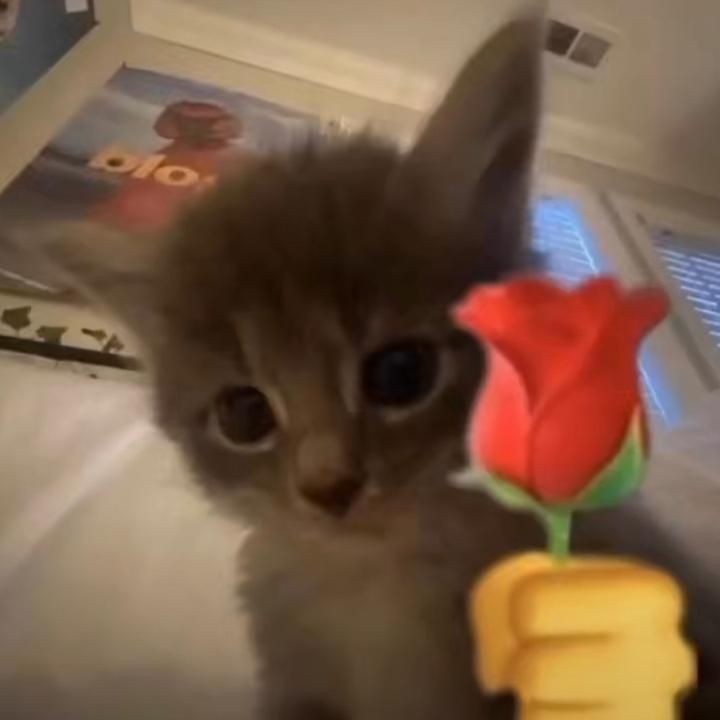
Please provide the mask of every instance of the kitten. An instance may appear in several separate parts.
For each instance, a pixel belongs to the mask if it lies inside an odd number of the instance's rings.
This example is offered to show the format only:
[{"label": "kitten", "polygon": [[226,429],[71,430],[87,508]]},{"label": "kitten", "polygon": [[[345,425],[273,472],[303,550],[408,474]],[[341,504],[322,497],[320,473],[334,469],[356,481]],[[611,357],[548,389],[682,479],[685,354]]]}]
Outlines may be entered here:
[{"label": "kitten", "polygon": [[[537,127],[542,24],[524,17],[503,27],[469,61],[407,155],[370,136],[310,146],[259,161],[254,169],[222,184],[186,213],[164,240],[154,244],[78,231],[46,246],[45,253],[89,295],[111,307],[142,339],[155,387],[159,423],[183,449],[199,482],[218,505],[254,528],[240,559],[240,593],[252,620],[262,671],[259,716],[265,720],[506,720],[513,715],[510,699],[488,700],[475,688],[464,602],[471,581],[500,556],[543,543],[533,519],[506,512],[486,498],[451,488],[447,477],[463,464],[463,435],[469,407],[483,371],[483,351],[448,321],[448,308],[473,283],[494,281],[523,267],[528,257],[526,242],[528,190]],[[693,639],[703,645],[703,688],[685,710],[692,720],[716,717],[720,704],[717,662],[720,648],[719,607],[704,584],[709,578],[664,537],[640,500],[623,509],[587,518],[577,532],[579,548],[637,554],[667,566],[687,584],[691,598]]]}]

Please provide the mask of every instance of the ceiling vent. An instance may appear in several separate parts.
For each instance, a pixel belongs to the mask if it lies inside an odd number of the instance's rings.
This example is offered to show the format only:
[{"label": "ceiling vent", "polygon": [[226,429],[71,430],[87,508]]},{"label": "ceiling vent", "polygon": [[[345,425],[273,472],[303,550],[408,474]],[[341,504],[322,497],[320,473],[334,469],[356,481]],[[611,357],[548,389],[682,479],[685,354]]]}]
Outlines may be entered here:
[{"label": "ceiling vent", "polygon": [[577,22],[572,20],[551,18],[548,22],[545,46],[546,51],[553,56],[566,67],[574,69],[583,74],[592,74],[598,71],[607,61],[608,57],[617,41],[617,31],[593,22]]}]

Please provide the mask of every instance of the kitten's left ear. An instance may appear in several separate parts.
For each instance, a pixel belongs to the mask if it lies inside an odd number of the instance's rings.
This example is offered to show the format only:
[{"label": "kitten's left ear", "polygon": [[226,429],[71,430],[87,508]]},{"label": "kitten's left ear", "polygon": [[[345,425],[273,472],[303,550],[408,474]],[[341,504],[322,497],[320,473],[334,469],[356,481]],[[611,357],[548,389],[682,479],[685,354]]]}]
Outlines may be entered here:
[{"label": "kitten's left ear", "polygon": [[475,257],[483,256],[486,264],[511,265],[524,240],[530,172],[534,155],[540,103],[541,56],[544,22],[541,6],[527,11],[501,27],[469,60],[459,73],[440,105],[429,120],[399,171],[395,188],[405,206],[423,214],[423,221],[427,227],[436,228],[445,236],[450,229],[458,237],[467,239],[474,247]]},{"label": "kitten's left ear", "polygon": [[143,340],[157,331],[158,310],[155,266],[159,252],[159,238],[135,236],[87,222],[67,222],[36,229],[27,229],[11,233],[11,241],[19,251],[42,265],[58,283],[72,288],[92,302],[104,307]]}]

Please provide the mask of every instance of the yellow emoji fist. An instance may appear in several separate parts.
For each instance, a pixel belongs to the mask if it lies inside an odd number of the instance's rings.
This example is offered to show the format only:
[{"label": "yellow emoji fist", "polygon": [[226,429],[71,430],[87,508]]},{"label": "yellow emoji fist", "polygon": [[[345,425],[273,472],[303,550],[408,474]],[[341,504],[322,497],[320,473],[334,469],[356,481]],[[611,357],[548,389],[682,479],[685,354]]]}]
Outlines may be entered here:
[{"label": "yellow emoji fist", "polygon": [[694,653],[681,634],[683,595],[674,579],[657,569],[627,559],[577,556],[559,565],[545,553],[527,553],[499,563],[474,585],[469,611],[476,650],[476,678],[483,689],[491,693],[514,691],[520,703],[522,720],[677,720],[681,693],[695,685],[696,666]]}]

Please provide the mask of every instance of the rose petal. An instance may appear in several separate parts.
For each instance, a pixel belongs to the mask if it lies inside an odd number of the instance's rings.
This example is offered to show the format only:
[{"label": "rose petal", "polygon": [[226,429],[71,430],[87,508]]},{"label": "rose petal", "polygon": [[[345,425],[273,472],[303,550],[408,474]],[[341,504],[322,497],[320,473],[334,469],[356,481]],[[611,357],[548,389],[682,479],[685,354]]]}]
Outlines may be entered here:
[{"label": "rose petal", "polygon": [[498,351],[491,349],[489,355],[489,371],[485,387],[482,391],[471,422],[469,441],[471,455],[478,464],[521,487],[529,487],[528,460],[528,440],[531,420],[527,395],[521,378],[510,362]]},{"label": "rose petal", "polygon": [[[456,320],[494,346],[511,362],[523,379],[526,388],[531,409],[535,408],[558,390],[569,374],[573,374],[583,358],[587,347],[595,338],[598,319],[610,312],[610,304],[620,295],[615,282],[608,279],[594,281],[574,291],[565,290],[549,280],[540,278],[523,278],[502,286],[486,286],[476,289],[455,311]],[[589,321],[589,315],[597,316],[593,321]],[[606,307],[600,312],[600,304]]]},{"label": "rose petal", "polygon": [[633,338],[636,344],[640,343],[646,335],[668,315],[670,305],[668,297],[663,289],[652,287],[636,289],[629,294],[623,299],[624,313],[624,331],[628,338]]},{"label": "rose petal", "polygon": [[582,309],[583,317],[596,331],[604,326],[606,320],[612,315],[622,298],[622,292],[618,282],[611,276],[599,276],[590,279],[578,287],[573,294],[574,297]]},{"label": "rose petal", "polygon": [[566,302],[567,291],[545,278],[533,276],[514,280],[507,284],[482,285],[473,289],[466,298],[453,308],[452,314],[456,322],[467,329],[488,339],[492,336],[508,334],[509,329],[517,325],[527,325],[527,316],[540,305],[546,306]]},{"label": "rose petal", "polygon": [[[637,387],[633,387],[626,372],[625,379],[607,377],[603,380],[598,379],[590,386],[578,385],[570,390],[535,426],[531,443],[531,463],[532,489],[536,495],[548,501],[557,502],[571,499],[585,488],[601,468],[610,461],[621,445],[632,416],[632,409],[640,402]],[[630,367],[629,375],[635,371]]]},{"label": "rose petal", "polygon": [[638,290],[626,296],[587,352],[586,361],[576,376],[565,387],[561,395],[549,401],[547,406],[539,411],[533,423],[530,464],[534,493],[549,501],[568,500],[581,491],[616,453],[621,445],[633,413],[641,402],[636,354],[642,339],[667,313],[668,303],[664,292],[655,290]]}]

